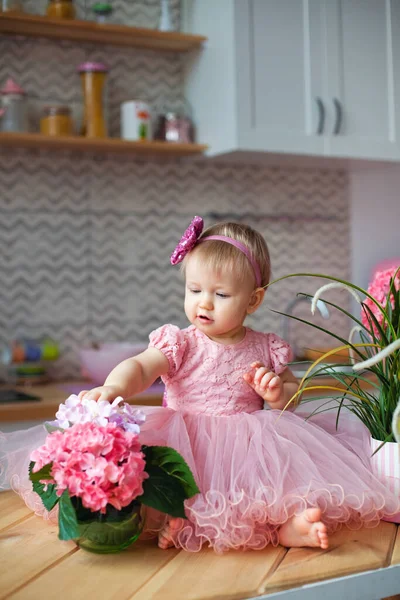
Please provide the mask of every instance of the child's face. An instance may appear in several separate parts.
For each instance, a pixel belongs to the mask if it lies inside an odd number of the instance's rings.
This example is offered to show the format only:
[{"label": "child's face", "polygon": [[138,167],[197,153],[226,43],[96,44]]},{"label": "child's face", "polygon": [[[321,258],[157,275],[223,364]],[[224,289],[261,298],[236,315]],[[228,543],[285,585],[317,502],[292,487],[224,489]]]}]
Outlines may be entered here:
[{"label": "child's face", "polygon": [[191,323],[213,340],[228,344],[243,339],[243,323],[249,309],[254,290],[254,278],[249,275],[242,281],[237,279],[231,272],[217,272],[202,261],[201,255],[194,253],[187,258],[185,271],[186,277],[185,300],[185,313]]}]

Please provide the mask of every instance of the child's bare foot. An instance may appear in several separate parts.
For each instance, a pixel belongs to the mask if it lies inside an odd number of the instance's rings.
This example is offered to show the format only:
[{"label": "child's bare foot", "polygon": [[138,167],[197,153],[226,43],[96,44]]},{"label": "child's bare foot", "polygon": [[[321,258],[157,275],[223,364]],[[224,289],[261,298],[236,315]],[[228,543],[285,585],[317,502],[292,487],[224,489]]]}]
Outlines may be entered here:
[{"label": "child's bare foot", "polygon": [[158,546],[162,549],[167,549],[175,546],[174,541],[176,538],[177,534],[182,527],[182,518],[170,518],[170,519],[163,529],[159,532],[158,541]]},{"label": "child's bare foot", "polygon": [[291,519],[282,525],[279,531],[279,541],[281,545],[288,547],[319,547],[326,550],[329,546],[328,539],[327,527],[321,520],[321,510],[318,508],[308,508],[301,515],[292,517]]}]

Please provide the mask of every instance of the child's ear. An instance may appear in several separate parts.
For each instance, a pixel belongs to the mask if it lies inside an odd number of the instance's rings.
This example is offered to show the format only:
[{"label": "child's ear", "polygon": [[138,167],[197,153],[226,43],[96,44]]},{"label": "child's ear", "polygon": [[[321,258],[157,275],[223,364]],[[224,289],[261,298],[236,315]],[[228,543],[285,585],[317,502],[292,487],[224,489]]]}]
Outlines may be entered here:
[{"label": "child's ear", "polygon": [[251,314],[255,312],[261,304],[263,301],[265,294],[265,289],[263,288],[256,288],[253,292],[250,299],[247,311],[247,314]]}]

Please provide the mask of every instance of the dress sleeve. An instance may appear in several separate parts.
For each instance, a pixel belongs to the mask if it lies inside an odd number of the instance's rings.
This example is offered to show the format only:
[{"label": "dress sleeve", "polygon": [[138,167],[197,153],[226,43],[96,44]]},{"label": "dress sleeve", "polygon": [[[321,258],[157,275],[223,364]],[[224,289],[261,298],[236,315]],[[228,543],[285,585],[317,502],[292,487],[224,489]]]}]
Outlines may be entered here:
[{"label": "dress sleeve", "polygon": [[279,375],[286,369],[287,365],[293,358],[293,354],[290,345],[281,338],[275,334],[271,333],[272,334],[268,334],[268,346],[271,363],[271,367],[276,374]]},{"label": "dress sleeve", "polygon": [[169,367],[168,377],[172,377],[180,368],[186,348],[186,340],[184,334],[184,332],[174,325],[167,324],[151,332],[149,336],[149,347],[153,347],[158,349],[165,355],[168,360],[170,368]]}]

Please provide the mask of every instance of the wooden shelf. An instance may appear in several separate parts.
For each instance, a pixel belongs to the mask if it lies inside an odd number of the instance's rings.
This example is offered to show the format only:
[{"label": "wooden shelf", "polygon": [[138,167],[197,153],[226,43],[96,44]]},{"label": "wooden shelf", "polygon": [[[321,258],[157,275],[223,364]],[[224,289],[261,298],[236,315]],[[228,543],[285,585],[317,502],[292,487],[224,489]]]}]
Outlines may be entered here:
[{"label": "wooden shelf", "polygon": [[189,156],[203,153],[207,149],[207,145],[196,144],[178,143],[159,141],[137,141],[133,142],[115,138],[88,138],[77,136],[64,136],[55,137],[32,133],[0,133],[0,149],[3,147],[11,147],[74,151],[102,154],[109,153],[146,155],[155,154],[167,156]]},{"label": "wooden shelf", "polygon": [[83,42],[149,49],[176,52],[187,52],[200,47],[207,38],[203,36],[187,34],[176,32],[164,32],[150,29],[131,27],[122,25],[100,24],[89,21],[57,19],[21,13],[0,13],[0,33],[7,34],[34,37],[41,37],[53,39],[62,39]]}]

